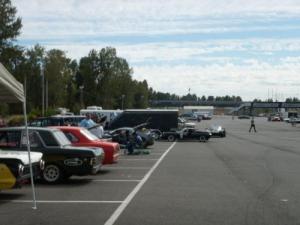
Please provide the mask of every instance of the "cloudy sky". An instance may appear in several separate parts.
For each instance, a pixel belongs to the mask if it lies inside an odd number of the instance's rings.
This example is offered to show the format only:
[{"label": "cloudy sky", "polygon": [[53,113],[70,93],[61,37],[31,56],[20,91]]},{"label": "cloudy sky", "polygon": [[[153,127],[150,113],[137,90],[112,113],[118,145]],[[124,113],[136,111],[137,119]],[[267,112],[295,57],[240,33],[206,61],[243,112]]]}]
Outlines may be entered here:
[{"label": "cloudy sky", "polygon": [[300,0],[170,0],[166,1],[158,0],[77,0],[11,0],[18,10],[18,16],[22,17],[23,23],[22,33],[18,40],[19,44],[30,47],[38,43],[49,49],[58,48],[66,51],[69,57],[77,59],[87,55],[91,49],[100,49],[107,46],[116,47],[119,56],[126,58],[134,71],[133,77],[138,80],[146,79],[155,90],[174,93],[181,95],[187,94],[190,87],[192,93],[199,95],[240,95],[245,100],[256,98],[265,99],[269,96],[280,100],[290,96],[300,97]]}]

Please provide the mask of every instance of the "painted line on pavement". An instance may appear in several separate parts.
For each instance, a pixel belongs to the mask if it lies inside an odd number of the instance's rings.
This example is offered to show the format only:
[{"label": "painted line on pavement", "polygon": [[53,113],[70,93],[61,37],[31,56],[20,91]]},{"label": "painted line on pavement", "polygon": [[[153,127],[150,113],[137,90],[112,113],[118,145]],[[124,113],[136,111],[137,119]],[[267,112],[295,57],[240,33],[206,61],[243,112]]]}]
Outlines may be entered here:
[{"label": "painted line on pavement", "polygon": [[[73,203],[77,203],[94,204],[103,204],[107,203],[112,204],[119,204],[124,202],[122,201],[80,201],[82,200],[76,201],[77,200],[73,201],[55,200],[38,200],[35,202],[40,203],[64,203],[68,204]],[[32,200],[0,200],[0,202],[4,202],[19,203],[32,203]]]},{"label": "painted line on pavement", "polygon": [[139,170],[149,169],[152,167],[104,167],[108,169],[109,168],[110,169],[114,169],[118,170],[118,169],[122,170],[122,169],[126,170],[127,169],[132,170],[136,170],[134,169]]},{"label": "painted line on pavement", "polygon": [[139,191],[150,177],[155,170],[166,156],[174,146],[175,146],[176,142],[172,142],[174,143],[169,147],[155,164],[148,172],[141,181],[141,182],[137,184],[137,185],[133,190],[126,198],[122,203],[114,212],[111,216],[105,223],[104,225],[113,225],[122,213],[132,200]]},{"label": "painted line on pavement", "polygon": [[155,159],[141,159],[143,158],[139,159],[140,158],[129,159],[125,158],[127,159],[119,159],[117,160],[128,161],[145,161],[149,160],[152,161],[150,160],[154,161],[159,160],[159,158]]},{"label": "painted line on pavement", "polygon": [[142,180],[124,180],[126,179],[120,180],[121,179],[117,180],[118,179],[113,180],[105,179],[107,180],[102,179],[104,180],[100,179],[97,179],[99,180],[91,180],[94,182],[139,182]]}]

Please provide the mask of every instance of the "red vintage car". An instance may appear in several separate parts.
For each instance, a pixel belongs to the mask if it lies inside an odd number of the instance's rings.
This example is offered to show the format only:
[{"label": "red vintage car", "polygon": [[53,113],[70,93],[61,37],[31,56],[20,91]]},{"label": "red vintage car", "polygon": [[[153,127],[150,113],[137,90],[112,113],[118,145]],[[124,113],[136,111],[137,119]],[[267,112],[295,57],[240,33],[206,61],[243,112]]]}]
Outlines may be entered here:
[{"label": "red vintage car", "polygon": [[57,126],[56,128],[60,130],[64,133],[74,146],[98,147],[101,147],[104,151],[105,155],[104,159],[103,164],[111,164],[117,162],[118,158],[120,154],[120,146],[118,143],[105,141],[98,138],[86,129],[82,127],[66,126]]}]

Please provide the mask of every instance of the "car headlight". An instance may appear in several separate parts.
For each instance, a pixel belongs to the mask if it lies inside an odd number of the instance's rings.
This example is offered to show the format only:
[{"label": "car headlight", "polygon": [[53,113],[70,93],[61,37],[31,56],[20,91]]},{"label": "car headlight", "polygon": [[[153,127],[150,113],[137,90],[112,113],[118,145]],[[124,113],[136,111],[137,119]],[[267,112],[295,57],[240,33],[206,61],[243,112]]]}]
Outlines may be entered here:
[{"label": "car headlight", "polygon": [[19,164],[18,168],[18,172],[19,176],[22,176],[24,171],[24,166],[21,164]]},{"label": "car headlight", "polygon": [[98,158],[94,157],[90,159],[90,165],[92,165],[92,166],[96,164],[97,160],[97,159]]},{"label": "car headlight", "polygon": [[44,170],[45,166],[45,161],[44,160],[40,160],[40,169],[43,170]]}]

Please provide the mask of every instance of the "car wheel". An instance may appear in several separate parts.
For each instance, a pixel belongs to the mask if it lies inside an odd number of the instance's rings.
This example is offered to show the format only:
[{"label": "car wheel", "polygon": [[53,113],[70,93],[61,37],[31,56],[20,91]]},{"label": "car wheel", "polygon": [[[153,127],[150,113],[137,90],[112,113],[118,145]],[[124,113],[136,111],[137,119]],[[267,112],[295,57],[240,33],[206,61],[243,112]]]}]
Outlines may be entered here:
[{"label": "car wheel", "polygon": [[168,137],[168,141],[171,142],[175,141],[175,136],[173,135],[169,135]]},{"label": "car wheel", "polygon": [[204,136],[200,136],[199,140],[201,141],[199,142],[206,142],[206,137]]},{"label": "car wheel", "polygon": [[62,176],[62,172],[60,168],[57,165],[53,164],[50,164],[46,165],[44,170],[43,173],[43,180],[47,182],[48,183],[56,183],[61,180]]}]

